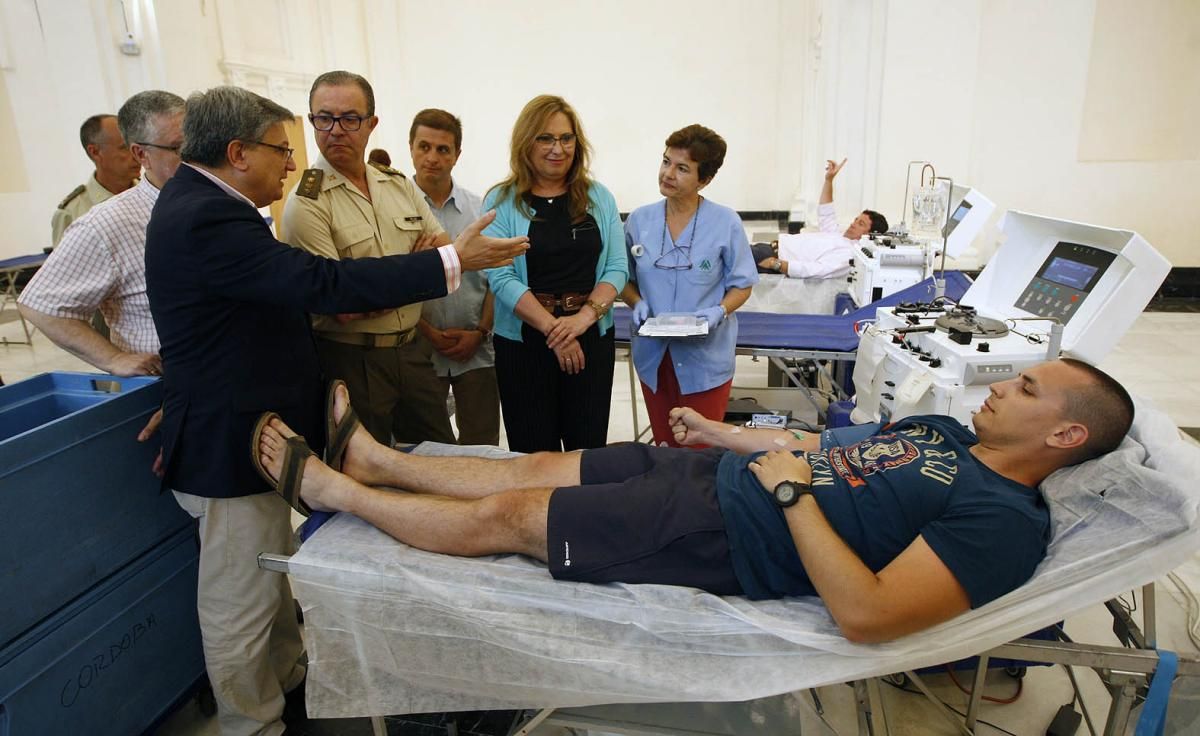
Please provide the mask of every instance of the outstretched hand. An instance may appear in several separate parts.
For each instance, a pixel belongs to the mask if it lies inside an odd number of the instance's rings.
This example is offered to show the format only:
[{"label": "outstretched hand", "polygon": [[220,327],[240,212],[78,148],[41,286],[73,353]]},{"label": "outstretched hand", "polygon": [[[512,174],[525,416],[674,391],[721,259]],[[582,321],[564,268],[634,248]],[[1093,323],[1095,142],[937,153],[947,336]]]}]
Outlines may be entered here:
[{"label": "outstretched hand", "polygon": [[841,162],[836,164],[834,160],[827,160],[825,170],[825,179],[828,181],[832,181],[837,175],[846,163],[849,158],[844,158]]},{"label": "outstretched hand", "polygon": [[482,231],[496,218],[496,210],[491,210],[465,228],[453,244],[457,252],[464,271],[477,271],[489,268],[511,265],[515,257],[524,253],[528,248],[529,238],[525,236],[510,238],[495,238],[482,235]]}]

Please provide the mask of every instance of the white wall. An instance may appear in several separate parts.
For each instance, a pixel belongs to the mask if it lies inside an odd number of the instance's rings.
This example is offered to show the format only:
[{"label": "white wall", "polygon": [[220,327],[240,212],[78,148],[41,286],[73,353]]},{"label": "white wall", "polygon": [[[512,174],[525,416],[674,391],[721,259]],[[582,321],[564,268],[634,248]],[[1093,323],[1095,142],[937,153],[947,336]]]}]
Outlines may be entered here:
[{"label": "white wall", "polygon": [[[748,0],[734,6],[722,0],[696,0],[686,5],[621,0],[600,3],[570,0],[552,5],[519,5],[476,0],[456,2],[456,16],[470,21],[451,25],[424,0],[400,2],[397,33],[399,62],[395,88],[377,90],[382,124],[377,134],[396,159],[406,148],[407,125],[421,107],[444,107],[464,120],[464,154],[456,171],[459,181],[481,191],[507,174],[510,130],[522,106],[537,93],[561,94],[576,108],[595,151],[593,173],[614,192],[622,208],[628,209],[658,198],[656,179],[663,141],[671,131],[699,121],[721,133],[730,145],[725,165],[706,193],[713,199],[745,209],[776,209],[789,194],[794,181],[779,182],[778,171],[792,169],[798,145],[782,151],[777,146],[781,129],[798,123],[779,112],[782,47],[779,18],[790,12],[780,0]],[[377,70],[375,79],[387,80],[387,70]]]},{"label": "white wall", "polygon": [[[899,221],[906,161],[927,158],[944,174],[977,187],[999,205],[1140,231],[1177,265],[1200,265],[1191,237],[1200,229],[1200,162],[1193,160],[1079,162],[1080,134],[1090,68],[1093,16],[1098,0],[792,0],[694,0],[686,5],[650,0],[564,1],[552,6],[522,2],[460,0],[452,15],[432,0],[125,0],[128,16],[144,50],[139,57],[122,56],[116,48],[124,29],[120,0],[0,0],[0,69],[13,113],[24,164],[28,190],[0,194],[0,258],[34,252],[47,243],[53,205],[87,176],[91,167],[76,143],[78,122],[95,111],[114,111],[128,95],[152,85],[183,93],[230,81],[269,95],[298,112],[305,112],[307,87],[318,72],[337,67],[361,71],[375,83],[381,123],[374,138],[406,170],[407,127],[413,113],[424,106],[444,107],[462,116],[466,130],[458,180],[482,190],[505,174],[510,127],[521,106],[535,93],[561,93],[577,107],[595,148],[594,170],[626,210],[657,198],[655,175],[663,138],[681,125],[699,121],[719,131],[731,144],[727,161],[706,194],[739,209],[788,209],[798,191],[811,214],[825,158],[847,156],[852,160],[838,180],[837,202],[844,216],[870,205]],[[1200,13],[1200,3],[1170,0],[1172,13]],[[1193,49],[1177,63],[1200,65]],[[1136,61],[1136,47],[1120,50]]]},{"label": "white wall", "polygon": [[[876,202],[889,218],[898,218],[903,195],[905,162],[915,159],[933,160],[939,173],[976,187],[1004,210],[1015,209],[1140,232],[1176,266],[1200,266],[1200,250],[1195,247],[1200,225],[1200,161],[1184,152],[1177,158],[1096,162],[1080,160],[1081,133],[1086,125],[1101,125],[1105,135],[1122,135],[1129,127],[1083,119],[1089,77],[1115,65],[1136,66],[1159,55],[1153,39],[1131,31],[1123,43],[1092,49],[1093,22],[1098,2],[1119,4],[1124,0],[978,0],[969,3],[938,0],[893,0],[884,12],[876,7],[873,17],[887,16],[880,124],[874,131],[879,163],[873,189],[868,187],[863,203]],[[1173,22],[1200,28],[1200,2],[1155,0],[1160,13],[1174,14]],[[1156,59],[1157,72],[1200,67],[1200,48],[1193,44],[1169,60]],[[1171,115],[1171,111],[1129,103],[1114,107],[1129,116]],[[979,252],[964,259],[969,266],[979,263],[990,253],[990,242],[979,242]],[[1200,96],[1200,89],[1179,88],[1176,94]],[[1196,80],[1196,74],[1183,74],[1182,80]]]},{"label": "white wall", "polygon": [[[979,187],[1002,207],[1138,231],[1176,266],[1200,266],[1200,249],[1196,249],[1200,222],[1200,159],[1094,162],[1079,162],[1080,134],[1088,74],[1095,3],[1089,0],[1063,0],[1041,3],[1034,19],[1021,3],[982,2],[979,68],[976,85],[976,114],[971,156]],[[1132,42],[1124,48],[1104,48],[1105,52],[1119,54],[1129,63],[1136,63],[1148,50]],[[1200,66],[1200,48],[1193,43],[1190,57],[1177,59],[1180,65]],[[1163,111],[1127,105],[1125,115],[1154,115]],[[1200,14],[1200,4],[1192,2],[1180,4],[1182,14]],[[1179,89],[1178,94],[1200,95],[1200,89]]]}]

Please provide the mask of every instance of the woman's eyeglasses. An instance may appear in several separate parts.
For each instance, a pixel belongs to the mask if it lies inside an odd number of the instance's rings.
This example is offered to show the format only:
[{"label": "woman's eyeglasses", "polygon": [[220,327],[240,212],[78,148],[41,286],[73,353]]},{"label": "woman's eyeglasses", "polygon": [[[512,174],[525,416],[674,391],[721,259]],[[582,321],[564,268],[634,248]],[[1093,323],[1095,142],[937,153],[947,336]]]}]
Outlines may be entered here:
[{"label": "woman's eyeglasses", "polygon": [[536,136],[534,140],[541,149],[549,150],[553,148],[556,143],[561,145],[564,150],[574,148],[577,138],[576,134],[571,133],[567,133],[557,137],[549,134],[543,134]]}]

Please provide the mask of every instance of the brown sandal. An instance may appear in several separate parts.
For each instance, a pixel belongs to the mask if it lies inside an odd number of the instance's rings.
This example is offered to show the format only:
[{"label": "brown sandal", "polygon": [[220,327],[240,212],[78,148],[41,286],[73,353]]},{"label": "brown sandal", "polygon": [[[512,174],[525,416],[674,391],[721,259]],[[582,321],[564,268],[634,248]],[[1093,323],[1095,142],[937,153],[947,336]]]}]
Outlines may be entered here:
[{"label": "brown sandal", "polygon": [[305,517],[311,516],[312,510],[302,499],[299,494],[306,459],[314,454],[303,437],[297,434],[285,439],[285,444],[282,471],[278,479],[272,477],[262,462],[260,456],[260,442],[262,433],[272,419],[280,416],[273,412],[266,412],[258,420],[252,434],[252,460],[259,473],[290,506]]},{"label": "brown sandal", "polygon": [[325,410],[326,439],[325,450],[325,462],[329,467],[338,472],[342,472],[345,455],[349,442],[354,433],[361,423],[355,411],[352,406],[348,406],[345,414],[339,422],[334,420],[334,410],[335,392],[337,387],[346,385],[343,380],[338,379],[331,382],[328,389]]}]

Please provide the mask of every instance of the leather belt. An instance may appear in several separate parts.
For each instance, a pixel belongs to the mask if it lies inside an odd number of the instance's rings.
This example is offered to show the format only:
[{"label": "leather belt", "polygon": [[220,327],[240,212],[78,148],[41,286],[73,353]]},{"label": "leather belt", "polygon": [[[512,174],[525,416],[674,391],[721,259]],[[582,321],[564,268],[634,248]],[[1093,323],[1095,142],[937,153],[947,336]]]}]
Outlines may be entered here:
[{"label": "leather belt", "polygon": [[552,313],[559,307],[563,313],[571,314],[579,311],[588,302],[589,294],[585,293],[567,293],[561,294],[533,293],[533,295],[542,306]]},{"label": "leather belt", "polygon": [[418,330],[414,327],[404,331],[393,333],[360,333],[319,331],[315,333],[317,337],[334,342],[368,348],[391,348],[406,345],[414,340]]}]

